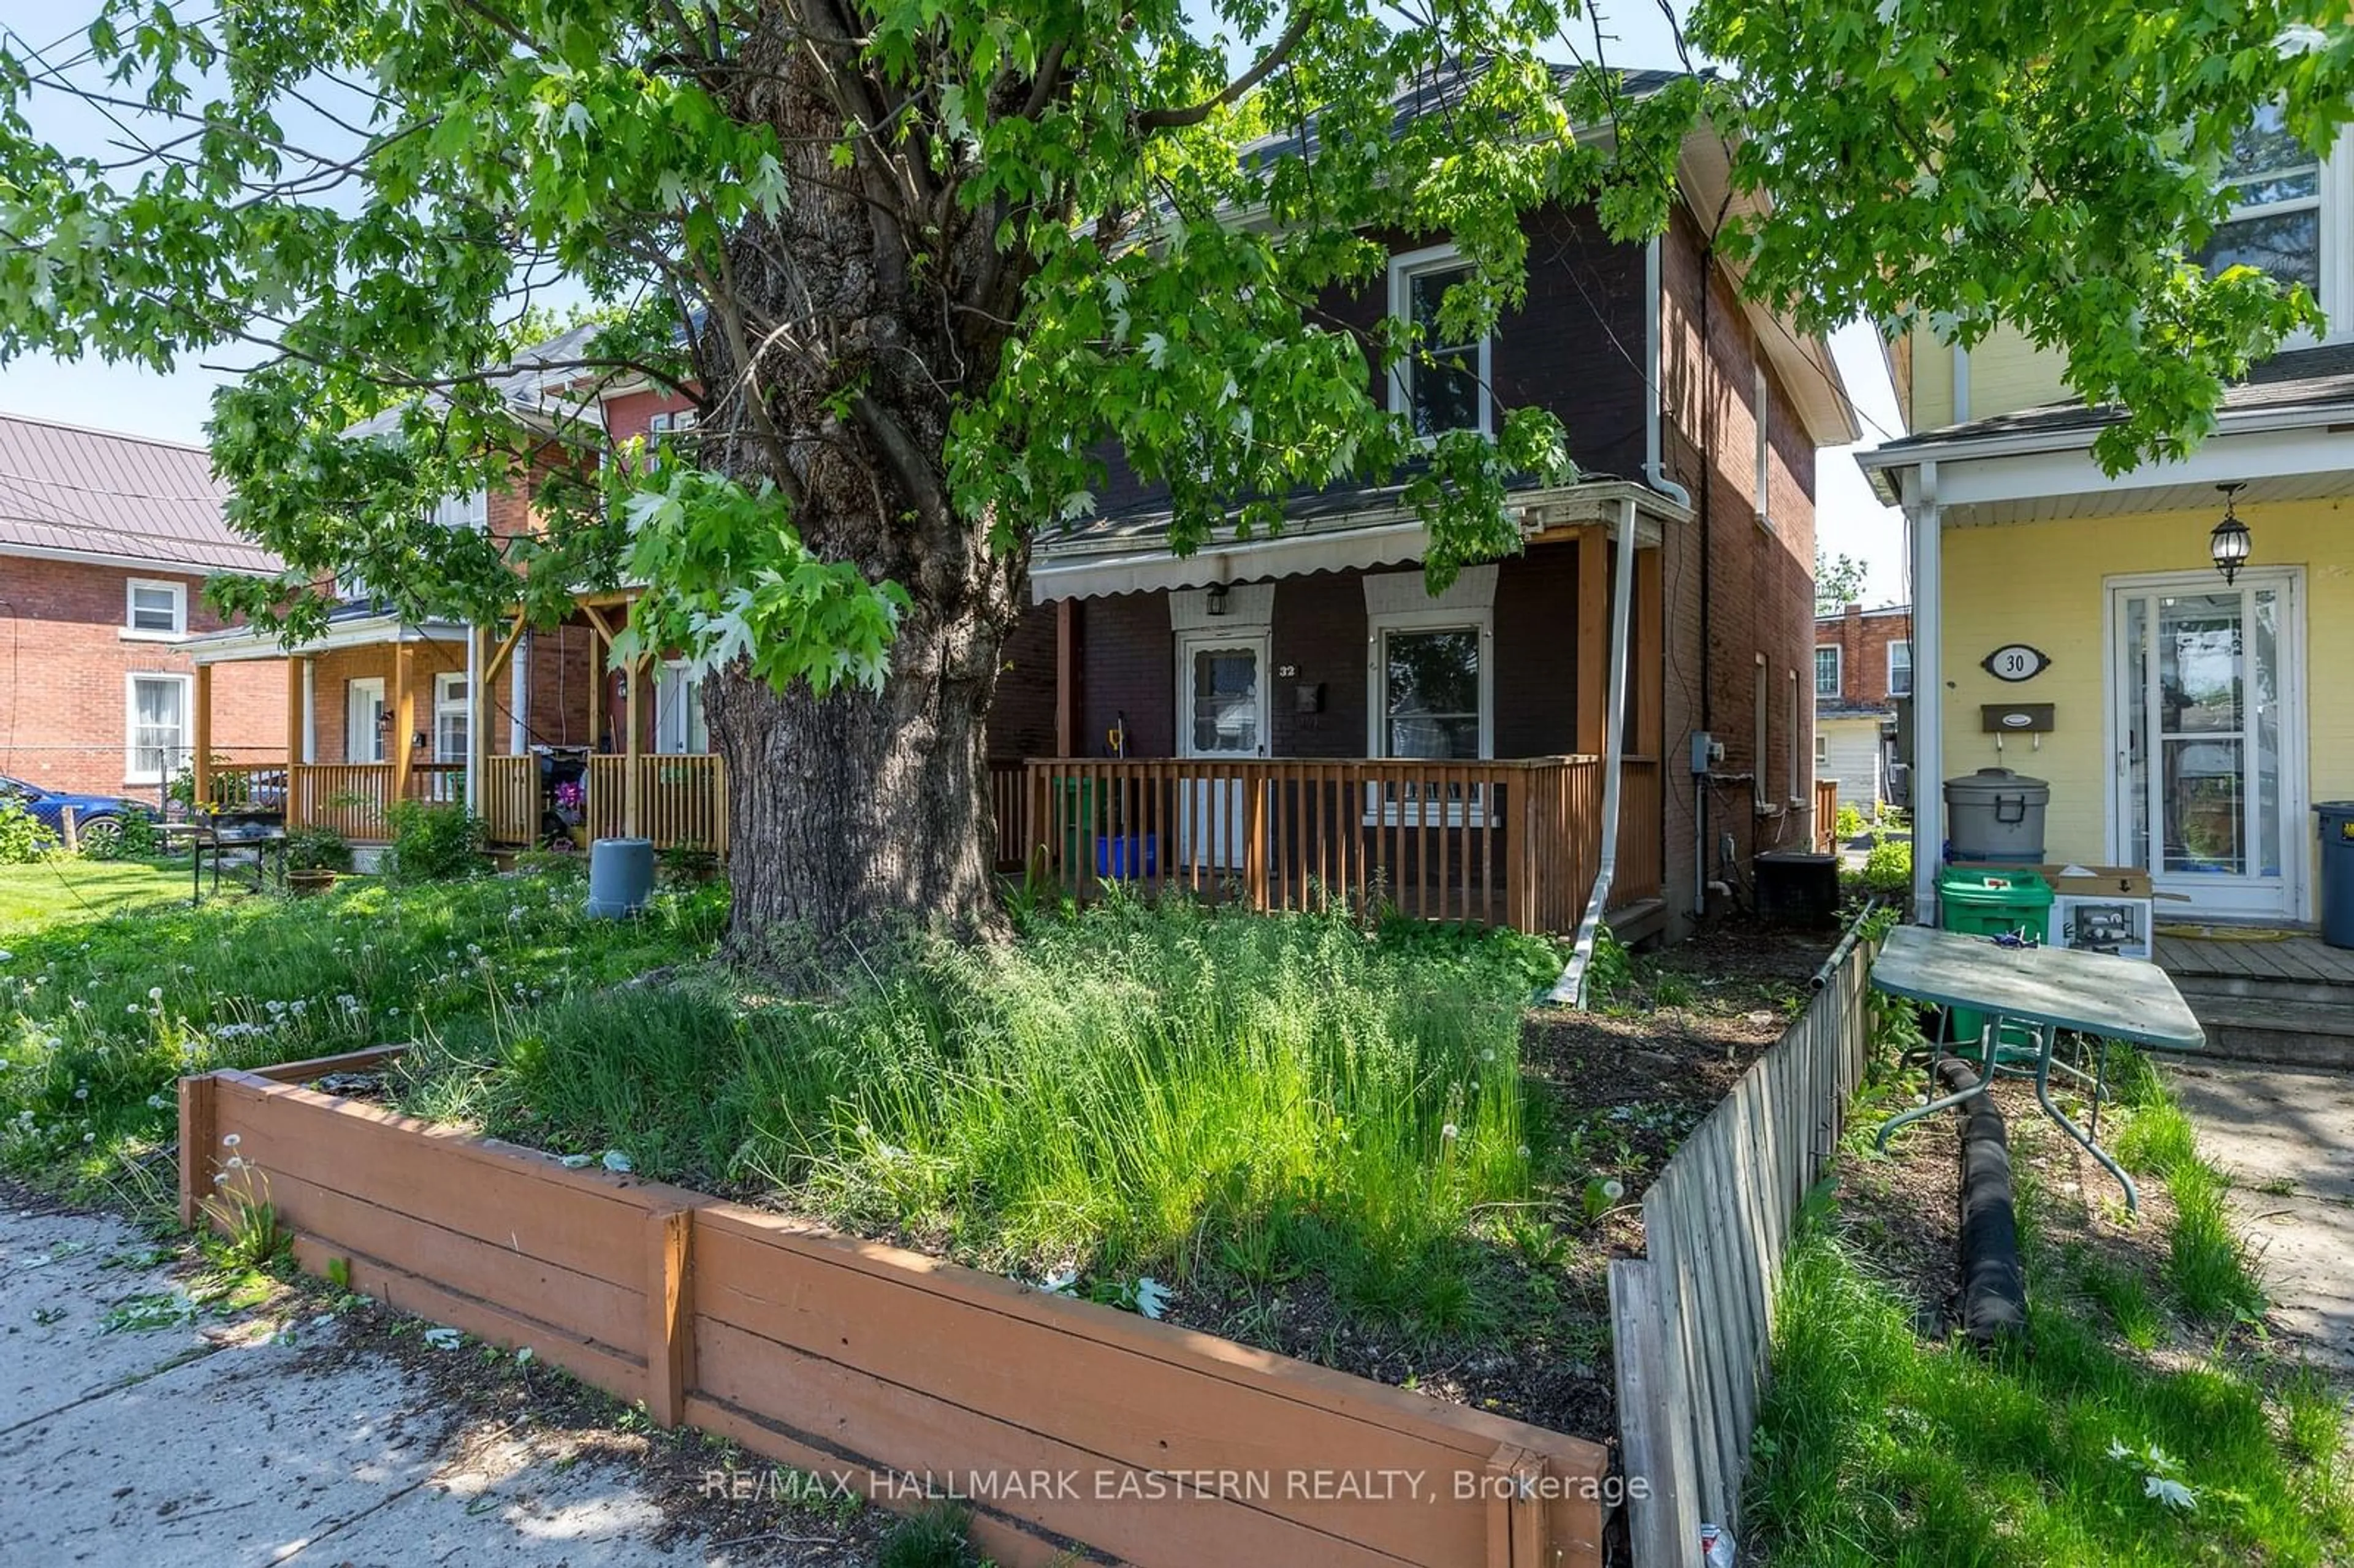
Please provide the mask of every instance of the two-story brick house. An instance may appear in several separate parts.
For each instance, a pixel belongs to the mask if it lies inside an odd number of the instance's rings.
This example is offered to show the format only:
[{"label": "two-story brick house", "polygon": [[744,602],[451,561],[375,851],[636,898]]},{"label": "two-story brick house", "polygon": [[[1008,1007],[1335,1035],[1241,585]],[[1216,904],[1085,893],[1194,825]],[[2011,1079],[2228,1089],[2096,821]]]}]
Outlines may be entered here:
[{"label": "two-story brick house", "polygon": [[[1012,641],[990,735],[995,758],[1052,754],[1075,765],[1029,772],[1031,841],[1067,862],[1094,839],[1093,873],[1204,885],[1239,877],[1271,902],[1307,902],[1315,885],[1366,886],[1411,912],[1566,928],[1596,874],[1603,773],[1615,768],[1624,793],[1611,900],[1624,932],[1673,931],[1743,895],[1753,853],[1810,843],[1815,451],[1856,434],[1827,345],[1740,298],[1708,242],[1725,185],[1722,145],[1697,137],[1684,149],[1681,205],[1667,234],[1649,245],[1611,241],[1590,212],[1553,206],[1530,213],[1527,298],[1479,344],[1429,344],[1442,363],[1368,377],[1423,430],[1495,427],[1500,408],[1535,404],[1557,414],[1579,471],[1573,483],[1522,486],[1511,495],[1523,548],[1431,596],[1419,568],[1426,534],[1388,489],[1299,497],[1275,537],[1214,539],[1189,556],[1167,550],[1162,498],[1115,470],[1098,515],[1039,538],[1031,574],[1035,608]],[[1444,235],[1394,235],[1382,284],[1320,302],[1330,318],[1368,329],[1389,311],[1426,320],[1459,267]],[[1621,532],[1632,532],[1625,745],[1605,758]]]},{"label": "two-story brick house", "polygon": [[1816,707],[1815,776],[1839,782],[1838,800],[1871,815],[1885,804],[1909,805],[1905,766],[1895,756],[1896,702],[1912,696],[1911,617],[1906,605],[1885,606],[1867,610],[1859,603],[1849,603],[1840,611],[1816,616],[1814,688]]},{"label": "two-story brick house", "polygon": [[[58,424],[23,415],[0,415],[0,637],[5,637],[7,677],[0,683],[0,771],[48,789],[155,800],[193,757],[196,672],[179,640],[222,625],[202,601],[202,582],[215,572],[273,573],[275,558],[229,530],[222,515],[222,494],[204,448]],[[270,672],[252,671],[224,679],[214,692],[212,750],[225,759],[256,765],[283,763],[285,689]]]}]

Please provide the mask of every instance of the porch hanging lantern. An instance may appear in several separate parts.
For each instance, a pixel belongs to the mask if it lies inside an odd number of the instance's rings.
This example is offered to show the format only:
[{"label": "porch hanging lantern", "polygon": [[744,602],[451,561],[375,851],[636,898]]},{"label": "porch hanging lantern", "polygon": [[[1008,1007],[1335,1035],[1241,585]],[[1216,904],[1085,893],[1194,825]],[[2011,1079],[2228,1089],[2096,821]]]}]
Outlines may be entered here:
[{"label": "porch hanging lantern", "polygon": [[2226,513],[2211,533],[2211,554],[2213,564],[2229,586],[2234,583],[2238,571],[2245,566],[2250,556],[2252,545],[2251,534],[2245,524],[2236,517],[2235,494],[2244,484],[2234,482],[2216,486],[2226,497]]},{"label": "porch hanging lantern", "polygon": [[1207,589],[1205,597],[1205,610],[1208,615],[1217,617],[1225,615],[1228,606],[1228,590],[1225,584],[1212,584]]}]

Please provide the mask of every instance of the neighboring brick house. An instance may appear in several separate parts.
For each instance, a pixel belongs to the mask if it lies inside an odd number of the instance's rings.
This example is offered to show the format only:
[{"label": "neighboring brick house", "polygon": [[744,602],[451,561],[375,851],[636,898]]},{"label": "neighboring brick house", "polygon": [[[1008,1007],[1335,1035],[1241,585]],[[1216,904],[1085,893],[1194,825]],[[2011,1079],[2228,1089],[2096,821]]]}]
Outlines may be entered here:
[{"label": "neighboring brick house", "polygon": [[[1462,366],[1388,376],[1385,396],[1426,429],[1492,428],[1500,408],[1542,405],[1559,416],[1579,472],[1574,483],[1515,490],[1524,549],[1431,598],[1419,567],[1426,535],[1389,490],[1299,497],[1277,537],[1211,540],[1189,556],[1167,551],[1165,499],[1115,465],[1097,517],[1043,536],[1034,551],[1034,610],[1007,650],[1020,678],[1001,682],[991,752],[1006,761],[1046,736],[1062,754],[1216,763],[1248,758],[1447,764],[1602,753],[1617,532],[1631,518],[1636,542],[1628,749],[1634,803],[1621,808],[1620,880],[1638,866],[1624,930],[1672,932],[1741,898],[1755,853],[1809,845],[1814,710],[1803,685],[1812,667],[1815,450],[1855,438],[1848,402],[1824,342],[1741,300],[1710,249],[1702,216],[1719,213],[1726,175],[1722,143],[1694,137],[1680,169],[1687,204],[1655,244],[1612,242],[1591,212],[1548,207],[1528,215],[1528,295],[1483,344],[1431,345]],[[1200,840],[1237,866],[1297,845],[1255,850],[1214,821],[1220,811],[1301,816],[1347,854],[1393,855],[1383,835],[1439,821],[1415,790],[1445,791],[1450,842],[1428,852],[1441,875],[1449,853],[1488,855],[1507,811],[1471,810],[1486,783],[1366,783],[1366,808],[1346,807],[1312,770],[1271,773],[1269,806],[1185,784],[1157,854],[1198,863]],[[1320,302],[1320,314],[1367,328],[1387,311],[1427,311],[1459,266],[1441,235],[1392,235],[1386,283]],[[1592,832],[1564,860],[1562,875],[1592,875]],[[1691,768],[1698,732],[1723,749],[1701,772]],[[1310,877],[1334,858],[1320,843],[1306,853]]]},{"label": "neighboring brick house", "polygon": [[[5,679],[0,682],[0,772],[58,789],[157,800],[192,756],[195,673],[180,639],[223,626],[201,599],[205,578],[218,572],[273,573],[276,558],[230,531],[221,514],[222,493],[204,448],[67,426],[21,415],[0,415],[0,629],[5,629]],[[266,765],[285,759],[285,687],[271,672],[255,670],[228,674],[214,689],[213,753],[227,761]]]},{"label": "neighboring brick house", "polygon": [[1866,610],[1858,603],[1850,603],[1840,612],[1817,616],[1814,679],[1817,726],[1815,776],[1838,780],[1840,802],[1871,814],[1885,804],[1909,805],[1909,790],[1894,755],[1895,699],[1909,699],[1913,691],[1910,607],[1898,605]]}]

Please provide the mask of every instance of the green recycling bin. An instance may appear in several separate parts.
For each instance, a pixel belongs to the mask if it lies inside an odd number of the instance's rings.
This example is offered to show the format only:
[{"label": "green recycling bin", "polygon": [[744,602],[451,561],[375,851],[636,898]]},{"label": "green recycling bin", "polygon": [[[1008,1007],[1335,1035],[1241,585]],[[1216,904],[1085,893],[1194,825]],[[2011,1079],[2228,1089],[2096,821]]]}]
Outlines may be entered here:
[{"label": "green recycling bin", "polygon": [[[2032,871],[1970,866],[1947,866],[1936,878],[1941,927],[1950,932],[1989,937],[2012,935],[2039,947],[2047,941],[2054,890],[2043,877]],[[1988,1022],[1983,1014],[1971,1009],[1950,1009],[1953,1037],[1966,1047],[1978,1042]],[[2001,1048],[2032,1049],[2034,1044],[2024,1029],[2005,1029]]]},{"label": "green recycling bin", "polygon": [[1063,836],[1062,861],[1065,875],[1076,881],[1095,861],[1094,843],[1096,835],[1095,781],[1090,778],[1067,776],[1055,779],[1055,785],[1061,797],[1059,807]]}]

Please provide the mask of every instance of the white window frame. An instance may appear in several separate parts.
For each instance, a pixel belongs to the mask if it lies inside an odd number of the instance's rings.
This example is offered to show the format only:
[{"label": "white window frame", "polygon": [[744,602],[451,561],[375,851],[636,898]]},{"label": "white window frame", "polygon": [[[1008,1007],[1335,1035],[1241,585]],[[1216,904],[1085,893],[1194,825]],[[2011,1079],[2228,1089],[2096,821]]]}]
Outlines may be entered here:
[{"label": "white window frame", "polygon": [[436,524],[453,531],[488,532],[487,489],[479,489],[472,492],[446,497],[438,502],[429,514],[429,520]]},{"label": "white window frame", "polygon": [[1766,655],[1761,652],[1755,656],[1753,678],[1753,749],[1751,774],[1754,802],[1761,811],[1771,806],[1770,795],[1767,789],[1770,739],[1770,666]]},{"label": "white window frame", "polygon": [[[1410,285],[1416,278],[1432,272],[1458,270],[1469,265],[1458,249],[1449,243],[1391,256],[1388,270],[1389,312],[1393,317],[1412,324]],[[1494,333],[1483,334],[1477,345],[1478,417],[1474,427],[1482,437],[1493,438],[1492,355]],[[1413,361],[1410,356],[1392,367],[1389,381],[1390,412],[1411,419]],[[1437,433],[1418,438],[1426,442],[1435,441]]]},{"label": "white window frame", "polygon": [[[2322,336],[2303,331],[2282,344],[2283,351],[2354,341],[2354,132],[2341,131],[2336,144],[2320,158],[2317,196],[2268,204],[2235,205],[2217,226],[2218,232],[2233,223],[2262,216],[2318,208],[2317,270],[2319,283],[2317,297],[2328,320]],[[2263,177],[2261,174],[2232,182]]]},{"label": "white window frame", "polygon": [[1761,362],[1755,366],[1753,406],[1755,441],[1754,513],[1757,525],[1770,534],[1775,531],[1770,504],[1771,451],[1768,415],[1769,404],[1769,380],[1766,366]]},{"label": "white window frame", "polygon": [[[1888,675],[1885,688],[1888,697],[1909,697],[1913,692],[1914,675],[1911,639],[1891,639],[1887,646]],[[1897,685],[1897,668],[1896,651],[1901,648],[1906,652],[1903,662],[1904,684],[1901,691]]]},{"label": "white window frame", "polygon": [[[1369,611],[1367,620],[1367,755],[1371,759],[1411,761],[1419,759],[1392,758],[1388,751],[1386,644],[1389,634],[1472,629],[1478,635],[1478,761],[1494,758],[1494,617],[1491,604],[1465,608],[1437,607]],[[1383,785],[1368,785],[1366,825],[1416,827],[1439,824],[1440,813],[1428,812],[1420,800],[1401,800],[1386,794]],[[1444,803],[1443,826],[1458,827],[1488,818],[1484,788],[1474,786],[1469,800],[1453,800]]]},{"label": "white window frame", "polygon": [[[125,618],[120,635],[126,641],[165,641],[186,635],[187,623],[187,584],[179,581],[137,577],[125,577]],[[143,627],[137,624],[140,590],[159,590],[169,594],[172,601],[171,624],[168,628]]]},{"label": "white window frame", "polygon": [[[128,786],[163,784],[186,758],[192,747],[194,680],[190,673],[169,672],[136,671],[125,674],[124,783]],[[142,768],[137,760],[142,748],[135,741],[139,726],[137,691],[142,682],[167,683],[179,689],[180,739],[174,750],[182,760],[168,763],[161,769]]]},{"label": "white window frame", "polygon": [[[1816,698],[1837,698],[1844,695],[1844,651],[1840,644],[1819,644],[1815,646],[1816,666],[1814,679]],[[1821,654],[1827,652],[1833,655],[1833,687],[1828,692],[1822,689],[1820,675]]]},{"label": "white window frame", "polygon": [[1804,715],[1801,708],[1799,676],[1795,669],[1787,670],[1787,705],[1791,744],[1787,755],[1788,801],[1795,811],[1805,800],[1801,772],[1800,754],[1796,739],[1803,728]]},{"label": "white window frame", "polygon": [[358,689],[373,690],[378,714],[389,714],[387,680],[381,676],[351,677],[345,682],[344,701],[344,752],[345,764],[374,765],[387,762],[389,753],[388,727],[382,724],[367,726],[366,733],[373,737],[366,749],[374,755],[357,755],[354,745],[355,732],[352,723],[354,692]]},{"label": "white window frame", "polygon": [[[702,755],[709,752],[708,735],[701,698],[702,675],[690,673],[685,660],[670,660],[661,663],[655,680],[654,749],[657,755]],[[676,736],[664,732],[673,714],[683,715],[676,723]],[[674,688],[675,695],[664,697],[665,686]],[[678,743],[674,749],[671,743],[674,737]]]}]

